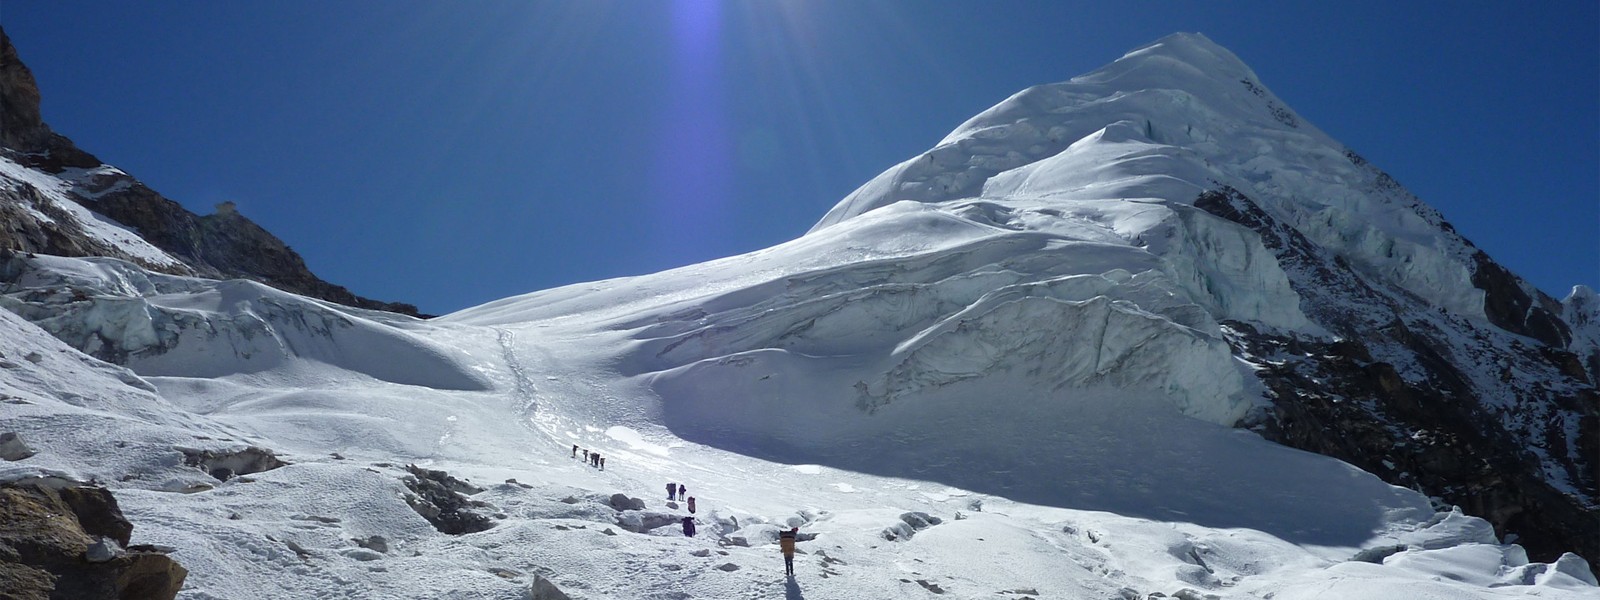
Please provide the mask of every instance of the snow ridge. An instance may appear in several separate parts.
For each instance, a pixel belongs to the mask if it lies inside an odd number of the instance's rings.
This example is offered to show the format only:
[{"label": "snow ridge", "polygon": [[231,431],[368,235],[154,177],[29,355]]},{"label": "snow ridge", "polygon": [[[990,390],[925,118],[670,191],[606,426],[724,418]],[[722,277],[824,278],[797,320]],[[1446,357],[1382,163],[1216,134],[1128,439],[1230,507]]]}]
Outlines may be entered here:
[{"label": "snow ridge", "polygon": [[[1582,464],[1584,413],[1564,407],[1593,388],[1562,369],[1562,349],[1493,325],[1520,282],[1507,274],[1496,293],[1480,287],[1479,255],[1426,206],[1280,103],[1236,57],[1198,34],[1175,34],[1071,82],[1029,88],[965,123],[931,151],[891,169],[846,198],[803,237],[765,250],[649,275],[587,283],[508,298],[428,321],[328,304],[251,283],[161,275],[118,259],[9,256],[0,267],[0,430],[21,432],[41,453],[0,467],[0,482],[47,476],[104,481],[115,488],[142,542],[169,545],[193,574],[182,597],[730,597],[925,598],[930,593],[967,597],[1406,598],[1592,597],[1596,579],[1580,557],[1556,552],[1540,563],[1493,526],[1568,510],[1593,498]],[[1485,432],[1530,450],[1501,458],[1540,469],[1509,484],[1534,490],[1484,521],[1372,474],[1424,488],[1433,463],[1462,469],[1461,489],[1503,484],[1431,439]],[[1392,466],[1360,465],[1271,443],[1237,426],[1390,442]],[[479,512],[490,529],[458,535],[431,527],[412,483],[427,468],[490,484],[461,483],[439,495]],[[184,466],[182,456],[252,446],[275,449],[288,465],[231,479]],[[1576,349],[1595,342],[1593,291],[1577,290],[1564,307]],[[777,530],[802,528],[801,577],[777,579]],[[659,499],[667,481],[689,485],[700,511]],[[700,536],[684,537],[674,527],[684,517],[700,522]],[[606,457],[606,469],[576,459],[580,449]],[[1283,406],[1306,408],[1301,423],[1282,417]],[[1316,421],[1323,404],[1346,421]]]},{"label": "snow ridge", "polygon": [[[1381,173],[1288,108],[1234,55],[1199,34],[1175,34],[1131,53],[1104,68],[1066,82],[1029,88],[964,123],[932,150],[885,172],[844,199],[812,229],[813,233],[869,211],[903,200],[938,203],[970,197],[1014,202],[1139,200],[1167,204],[1188,204],[1202,192],[1224,185],[1246,191],[1276,218],[1296,227],[1314,242],[1440,307],[1483,319],[1483,291],[1472,286],[1471,245],[1444,227],[1442,218]],[[1229,316],[1267,322],[1246,313]]]}]

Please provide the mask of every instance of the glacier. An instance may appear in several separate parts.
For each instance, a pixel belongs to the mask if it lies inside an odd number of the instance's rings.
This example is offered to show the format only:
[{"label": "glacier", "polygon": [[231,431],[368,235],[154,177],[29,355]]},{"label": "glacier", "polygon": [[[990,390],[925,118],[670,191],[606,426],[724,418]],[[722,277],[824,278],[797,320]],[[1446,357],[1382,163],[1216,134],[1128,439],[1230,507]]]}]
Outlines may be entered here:
[{"label": "glacier", "polygon": [[[1544,310],[1570,326],[1562,343],[1578,355],[1597,344],[1594,292],[1583,289],[1559,305],[1512,276],[1498,297],[1483,287],[1481,253],[1393,180],[1286,108],[1237,57],[1199,34],[1176,34],[1134,51],[1091,75],[1023,91],[963,124],[928,152],[895,166],[846,197],[802,237],[764,250],[648,275],[584,283],[507,298],[429,320],[342,306],[252,283],[160,274],[124,259],[0,256],[0,431],[18,431],[40,454],[0,465],[0,482],[52,477],[112,485],[142,542],[167,546],[192,573],[181,597],[539,597],[552,584],[572,598],[778,597],[917,598],[947,593],[963,597],[1412,598],[1595,597],[1595,575],[1576,553],[1535,562],[1490,522],[1340,460],[1270,442],[1257,433],[1291,428],[1278,413],[1301,376],[1338,391],[1329,356],[1346,351],[1397,390],[1437,385],[1438,359],[1460,366],[1458,405],[1474,399],[1505,414],[1504,435],[1531,443],[1542,483],[1592,506],[1592,486],[1578,445],[1584,416],[1525,390],[1580,394],[1587,388],[1536,353],[1505,358],[1512,345],[1534,346]],[[419,514],[406,463],[467,477],[493,528],[461,536],[438,532]],[[221,480],[183,462],[194,452],[234,452],[270,447],[287,466]],[[685,538],[667,526],[688,513],[658,496],[666,481],[686,483],[700,502],[701,537]],[[775,534],[780,525],[805,531],[799,580],[780,579]],[[603,472],[571,458],[579,446],[609,458]],[[1529,299],[1511,321],[1501,298],[1518,290]],[[1399,418],[1382,424],[1405,436],[1430,436]],[[47,173],[29,171],[35,187],[58,188]],[[1351,399],[1358,414],[1385,412]]]}]

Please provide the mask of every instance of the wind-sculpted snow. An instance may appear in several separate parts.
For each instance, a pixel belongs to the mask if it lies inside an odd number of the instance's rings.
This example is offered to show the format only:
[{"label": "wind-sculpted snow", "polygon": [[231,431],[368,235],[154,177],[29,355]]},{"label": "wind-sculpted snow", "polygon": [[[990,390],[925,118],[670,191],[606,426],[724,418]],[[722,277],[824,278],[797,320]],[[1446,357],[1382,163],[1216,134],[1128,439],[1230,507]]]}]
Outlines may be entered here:
[{"label": "wind-sculpted snow", "polygon": [[[1016,205],[1042,200],[1126,200],[1188,204],[1202,192],[1224,185],[1247,191],[1278,218],[1295,226],[1316,242],[1418,296],[1457,313],[1484,319],[1483,292],[1473,285],[1472,246],[1442,224],[1442,218],[1381,172],[1286,108],[1233,54],[1196,34],[1178,34],[1135,51],[1099,71],[1065,82],[1026,89],[960,126],[932,150],[883,173],[839,203],[812,230],[810,235],[901,200],[941,203],[974,197]],[[1186,254],[1190,247],[1151,248],[1164,257],[1189,256],[1206,262],[1226,254]],[[1236,305],[1227,317],[1270,323],[1284,315],[1254,314]],[[1283,306],[1279,301],[1262,301],[1257,307]],[[1281,296],[1282,286],[1263,288]],[[1279,324],[1298,328],[1305,322]]]},{"label": "wind-sculpted snow", "polygon": [[[1033,280],[1114,271],[1120,266],[1152,266],[1146,255],[1124,247],[1071,244],[1048,236],[997,234],[972,244],[934,253],[859,263],[851,266],[791,275],[777,281],[708,299],[697,312],[623,323],[623,329],[642,325],[635,337],[656,340],[644,348],[652,351],[638,370],[659,370],[691,361],[775,344],[807,354],[822,355],[856,354],[875,348],[886,352],[907,335],[967,306],[996,289]],[[1114,281],[1079,279],[1078,293],[1083,299],[1112,289]]]},{"label": "wind-sculpted snow", "polygon": [[1235,424],[1249,406],[1227,345],[1217,336],[1205,335],[1139,309],[1131,303],[1113,301],[1101,296],[1078,302],[1029,295],[1024,290],[1002,289],[906,342],[893,358],[899,362],[881,379],[857,386],[857,403],[870,412],[901,398],[959,381],[1003,377],[1034,383],[1037,389],[1058,390],[1105,386],[1136,393],[1148,390],[1168,396],[1180,411],[1192,417],[1225,425]]},{"label": "wind-sculpted snow", "polygon": [[[1593,597],[1596,582],[1583,560],[1558,548],[1532,563],[1533,546],[1502,543],[1493,525],[1411,490],[1443,472],[1470,511],[1507,496],[1486,515],[1563,523],[1586,484],[1584,428],[1582,368],[1555,348],[1528,350],[1544,303],[1510,273],[1494,272],[1430,210],[1281,104],[1230,54],[1201,37],[1179,34],[1069,83],[1030,88],[961,126],[936,148],[861,187],[804,237],[763,250],[649,275],[578,284],[497,301],[429,321],[334,306],[251,283],[164,276],[116,260],[12,256],[0,268],[0,312],[0,433],[15,432],[39,453],[0,464],[0,481],[97,478],[115,489],[142,542],[174,546],[191,575],[182,597],[789,598],[1428,598]],[[1596,345],[1594,293],[1578,290],[1563,309],[1575,351]],[[273,452],[289,465],[230,478],[195,458],[235,456],[253,447]],[[1486,463],[1435,439],[1535,446],[1506,456],[1520,471],[1477,471]],[[801,527],[797,578],[779,579],[776,531]],[[478,526],[443,533],[424,519],[458,500]],[[405,479],[462,482],[442,505]],[[699,512],[660,497],[663,482],[686,484]],[[1241,422],[1326,453],[1311,455],[1232,426]],[[684,516],[699,521],[699,536],[678,534]]]},{"label": "wind-sculpted snow", "polygon": [[502,299],[440,317],[440,322],[482,325],[540,322],[555,324],[577,317],[607,325],[634,327],[677,310],[687,314],[701,309],[700,304],[727,294],[726,301],[742,304],[741,298],[768,294],[767,287],[780,286],[786,276],[954,248],[996,234],[994,228],[917,203],[903,203],[859,220],[852,229],[801,238],[760,251],[647,275],[579,284]]},{"label": "wind-sculpted snow", "polygon": [[[702,361],[715,362],[758,350],[782,350],[793,360],[857,365],[820,383],[828,396],[851,398],[864,413],[942,385],[974,378],[1026,379],[1048,390],[1093,385],[1123,385],[1160,391],[1187,414],[1231,426],[1247,407],[1240,378],[1214,320],[1172,287],[1154,256],[1134,246],[1082,241],[972,222],[991,234],[961,245],[786,276],[701,299],[694,310],[675,310],[676,301],[642,314],[654,316],[616,323],[641,341],[619,367],[626,373],[658,372]],[[697,389],[693,380],[705,371],[690,370],[669,376],[661,384],[670,389]],[[852,247],[867,248],[900,238],[879,239],[869,230],[851,238]],[[710,270],[709,287],[742,276]],[[915,211],[902,216],[924,218]]]},{"label": "wind-sculpted snow", "polygon": [[159,376],[212,377],[267,371],[301,359],[324,363],[386,381],[444,389],[483,389],[489,384],[451,359],[455,352],[400,328],[402,318],[314,301],[246,280],[212,281],[150,273],[116,259],[29,258],[16,256],[3,266],[5,279],[18,291],[0,296],[0,303],[35,322],[86,353],[125,364],[144,375]]},{"label": "wind-sculpted snow", "polygon": [[0,311],[0,431],[18,433],[38,454],[18,463],[0,463],[0,481],[52,473],[76,481],[120,481],[124,486],[179,491],[211,486],[217,482],[208,475],[183,465],[182,447],[225,450],[244,445],[247,437],[236,429],[182,409],[159,395],[153,385],[128,370],[76,352],[46,332],[8,311]]}]

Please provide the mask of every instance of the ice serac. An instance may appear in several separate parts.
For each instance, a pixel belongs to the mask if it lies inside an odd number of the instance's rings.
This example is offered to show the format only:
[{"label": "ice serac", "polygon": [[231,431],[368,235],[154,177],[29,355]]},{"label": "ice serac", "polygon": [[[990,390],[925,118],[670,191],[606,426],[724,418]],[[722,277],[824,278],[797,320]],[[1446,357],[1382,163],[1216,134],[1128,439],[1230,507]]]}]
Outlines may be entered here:
[{"label": "ice serac", "polygon": [[0,278],[15,289],[0,296],[0,306],[29,319],[87,355],[131,367],[146,376],[215,377],[285,368],[291,363],[304,361],[335,367],[383,381],[439,389],[482,390],[489,384],[451,358],[458,352],[405,330],[421,324],[413,318],[317,302],[247,280],[219,281],[152,273],[117,259],[12,255],[0,261]]},{"label": "ice serac", "polygon": [[[1600,557],[1600,414],[1591,294],[1579,293],[1561,305],[1492,260],[1392,178],[1294,112],[1233,54],[1198,34],[1174,34],[1087,75],[1022,91],[963,124],[929,151],[891,168],[840,201],[803,239],[770,251],[840,245],[876,258],[773,278],[657,320],[637,330],[640,370],[656,372],[670,414],[675,405],[722,439],[741,430],[784,436],[761,426],[759,412],[723,411],[700,405],[699,392],[772,397],[807,406],[838,394],[812,385],[773,390],[755,382],[829,366],[855,385],[854,407],[870,414],[972,379],[1051,390],[1110,388],[1156,393],[1190,416],[1233,425],[1258,396],[1267,404],[1243,423],[1290,445],[1340,457],[1398,484],[1417,487],[1483,516],[1548,560],[1573,547]],[[962,244],[938,243],[948,233],[960,232]]]},{"label": "ice serac", "polygon": [[[772,248],[659,273],[578,284],[504,299],[430,321],[336,305],[248,281],[163,274],[157,262],[182,258],[118,226],[65,237],[122,253],[90,258],[10,253],[0,267],[0,431],[27,440],[35,454],[0,463],[0,481],[94,479],[119,490],[131,522],[185,559],[192,594],[226,597],[368,597],[442,590],[479,597],[555,597],[554,584],[594,597],[650,597],[668,589],[701,597],[772,596],[770,541],[781,523],[807,529],[806,598],[979,597],[1592,597],[1594,575],[1575,554],[1594,542],[1595,392],[1584,362],[1596,345],[1594,293],[1581,289],[1559,307],[1472,248],[1396,183],[1286,109],[1236,58],[1200,37],[1178,35],[1071,82],[1031,89],[962,126],[934,151],[875,180],[807,235]],[[123,191],[116,173],[41,170],[36,153],[0,160],[24,211],[39,225],[78,204],[72,194]],[[661,535],[681,514],[657,508],[661,481],[688,482],[700,499],[701,537]],[[1421,491],[1466,508],[1443,512]]]}]

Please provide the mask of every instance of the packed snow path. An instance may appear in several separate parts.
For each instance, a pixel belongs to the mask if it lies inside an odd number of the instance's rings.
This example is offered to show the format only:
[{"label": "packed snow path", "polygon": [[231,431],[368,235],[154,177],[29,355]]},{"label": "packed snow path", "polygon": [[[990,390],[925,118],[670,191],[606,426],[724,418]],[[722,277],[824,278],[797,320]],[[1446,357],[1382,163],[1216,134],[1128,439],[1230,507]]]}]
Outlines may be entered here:
[{"label": "packed snow path", "polygon": [[504,352],[504,362],[510,370],[515,382],[512,394],[517,403],[519,412],[532,418],[533,414],[539,409],[536,395],[537,389],[529,377],[522,362],[517,356],[515,333],[505,327],[496,327],[497,339]]},{"label": "packed snow path", "polygon": [[[1203,38],[1176,35],[1075,82],[1032,89],[974,119],[936,148],[861,188],[803,238],[765,250],[645,276],[580,284],[501,300],[428,322],[330,305],[254,284],[162,276],[110,259],[17,258],[29,268],[4,300],[38,324],[0,310],[0,432],[18,431],[40,454],[0,465],[0,481],[52,476],[107,482],[136,526],[134,542],[167,545],[191,572],[184,598],[430,597],[525,598],[545,580],[574,598],[1140,598],[1155,593],[1186,598],[1595,598],[1595,578],[1576,556],[1532,564],[1518,546],[1500,544],[1485,521],[1433,508],[1427,499],[1333,459],[1280,447],[1229,426],[1261,399],[1249,365],[1234,358],[1219,321],[1238,320],[1318,339],[1328,333],[1302,312],[1290,279],[1256,233],[1193,209],[1194,194],[1216,181],[1275,196],[1269,210],[1415,295],[1478,320],[1482,299],[1463,286],[1459,237],[1424,238],[1433,216],[1397,193],[1366,197],[1372,175],[1335,150],[1301,143],[1329,141],[1258,88],[1253,75]],[[447,535],[422,518],[411,462],[483,486],[466,501],[493,528]],[[222,480],[183,463],[187,451],[233,452],[250,445],[278,451],[291,465]],[[686,539],[677,525],[687,509],[660,496],[665,482],[684,483],[698,502],[699,536]],[[797,578],[783,580],[776,531],[802,529]],[[571,457],[574,443],[608,458],[604,472]],[[1348,203],[1348,210],[1286,203],[1298,195]],[[124,360],[132,371],[85,356],[85,350]],[[1186,92],[1156,87],[1176,81],[1200,86]]]}]

